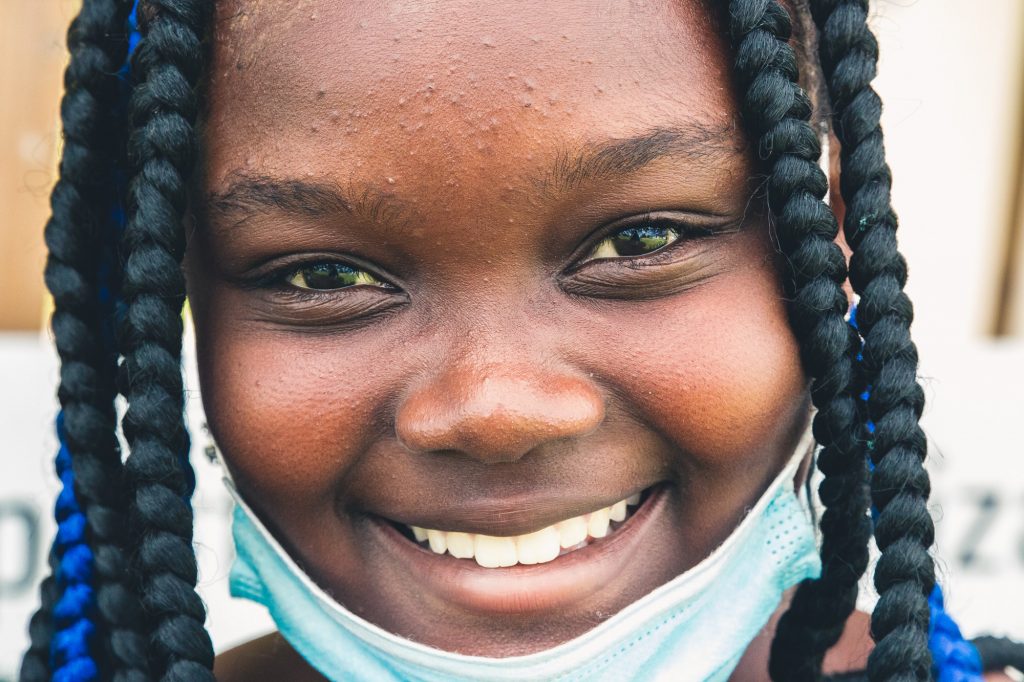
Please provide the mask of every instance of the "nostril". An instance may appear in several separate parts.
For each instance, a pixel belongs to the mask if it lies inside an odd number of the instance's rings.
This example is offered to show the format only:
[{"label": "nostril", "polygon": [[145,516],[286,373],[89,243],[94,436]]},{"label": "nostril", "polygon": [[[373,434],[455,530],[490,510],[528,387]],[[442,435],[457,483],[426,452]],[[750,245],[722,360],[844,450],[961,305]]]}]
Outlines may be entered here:
[{"label": "nostril", "polygon": [[396,413],[396,433],[399,440],[411,450],[419,452],[457,451],[483,461],[494,462],[514,461],[544,442],[585,435],[597,428],[604,418],[604,400],[597,388],[588,381],[572,376],[503,373],[499,375],[479,373],[472,377],[463,376],[462,381],[442,380],[425,385],[406,397]]}]

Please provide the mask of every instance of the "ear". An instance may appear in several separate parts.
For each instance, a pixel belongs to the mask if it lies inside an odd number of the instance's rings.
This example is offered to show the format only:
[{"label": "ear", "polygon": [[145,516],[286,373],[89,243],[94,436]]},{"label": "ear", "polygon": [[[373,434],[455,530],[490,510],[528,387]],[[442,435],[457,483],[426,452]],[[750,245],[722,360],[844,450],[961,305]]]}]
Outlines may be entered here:
[{"label": "ear", "polygon": [[[846,210],[844,201],[840,189],[840,143],[830,127],[828,135],[828,174],[829,186],[828,199],[832,210],[840,227],[836,240],[843,253],[848,265],[852,251],[847,242],[842,227]],[[848,278],[842,285],[851,306],[853,302],[853,290]]]}]

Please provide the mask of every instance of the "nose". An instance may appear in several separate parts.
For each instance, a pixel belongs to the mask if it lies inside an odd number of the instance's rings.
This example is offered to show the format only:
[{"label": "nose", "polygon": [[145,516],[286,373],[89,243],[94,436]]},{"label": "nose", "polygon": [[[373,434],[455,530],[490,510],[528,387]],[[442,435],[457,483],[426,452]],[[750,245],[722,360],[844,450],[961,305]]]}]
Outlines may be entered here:
[{"label": "nose", "polygon": [[455,451],[486,463],[512,462],[546,442],[584,435],[594,430],[603,420],[605,411],[603,398],[594,383],[569,371],[561,371],[525,364],[475,366],[460,363],[446,368],[408,394],[399,406],[396,417],[397,436],[406,447],[417,452]]}]

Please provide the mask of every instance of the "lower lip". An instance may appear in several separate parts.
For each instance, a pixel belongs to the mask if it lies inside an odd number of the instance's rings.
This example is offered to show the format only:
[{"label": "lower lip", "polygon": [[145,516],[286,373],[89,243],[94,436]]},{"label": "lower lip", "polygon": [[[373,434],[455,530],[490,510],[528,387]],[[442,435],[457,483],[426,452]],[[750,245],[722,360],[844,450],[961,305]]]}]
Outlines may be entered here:
[{"label": "lower lip", "polygon": [[522,614],[569,607],[598,592],[625,572],[627,565],[639,558],[638,550],[666,507],[665,487],[658,487],[652,491],[642,505],[616,531],[605,538],[593,540],[586,546],[543,564],[521,565],[505,568],[483,568],[470,559],[458,559],[447,554],[439,555],[418,545],[406,537],[388,521],[374,516],[372,526],[395,565],[406,568],[412,580],[427,592],[449,604],[475,612],[490,614]]}]

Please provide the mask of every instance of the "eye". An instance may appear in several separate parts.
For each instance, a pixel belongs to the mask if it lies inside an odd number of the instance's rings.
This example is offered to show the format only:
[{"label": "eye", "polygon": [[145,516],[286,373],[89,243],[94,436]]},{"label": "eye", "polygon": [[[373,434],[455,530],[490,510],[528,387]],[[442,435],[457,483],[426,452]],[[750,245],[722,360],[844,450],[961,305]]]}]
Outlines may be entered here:
[{"label": "eye", "polygon": [[584,260],[583,262],[599,259],[606,259],[627,258],[652,254],[679,239],[679,231],[675,228],[653,224],[645,224],[625,228],[618,231],[601,240]]},{"label": "eye", "polygon": [[333,290],[362,285],[375,286],[389,289],[393,287],[366,271],[340,262],[321,262],[300,267],[288,275],[286,282],[301,289],[318,290]]}]

